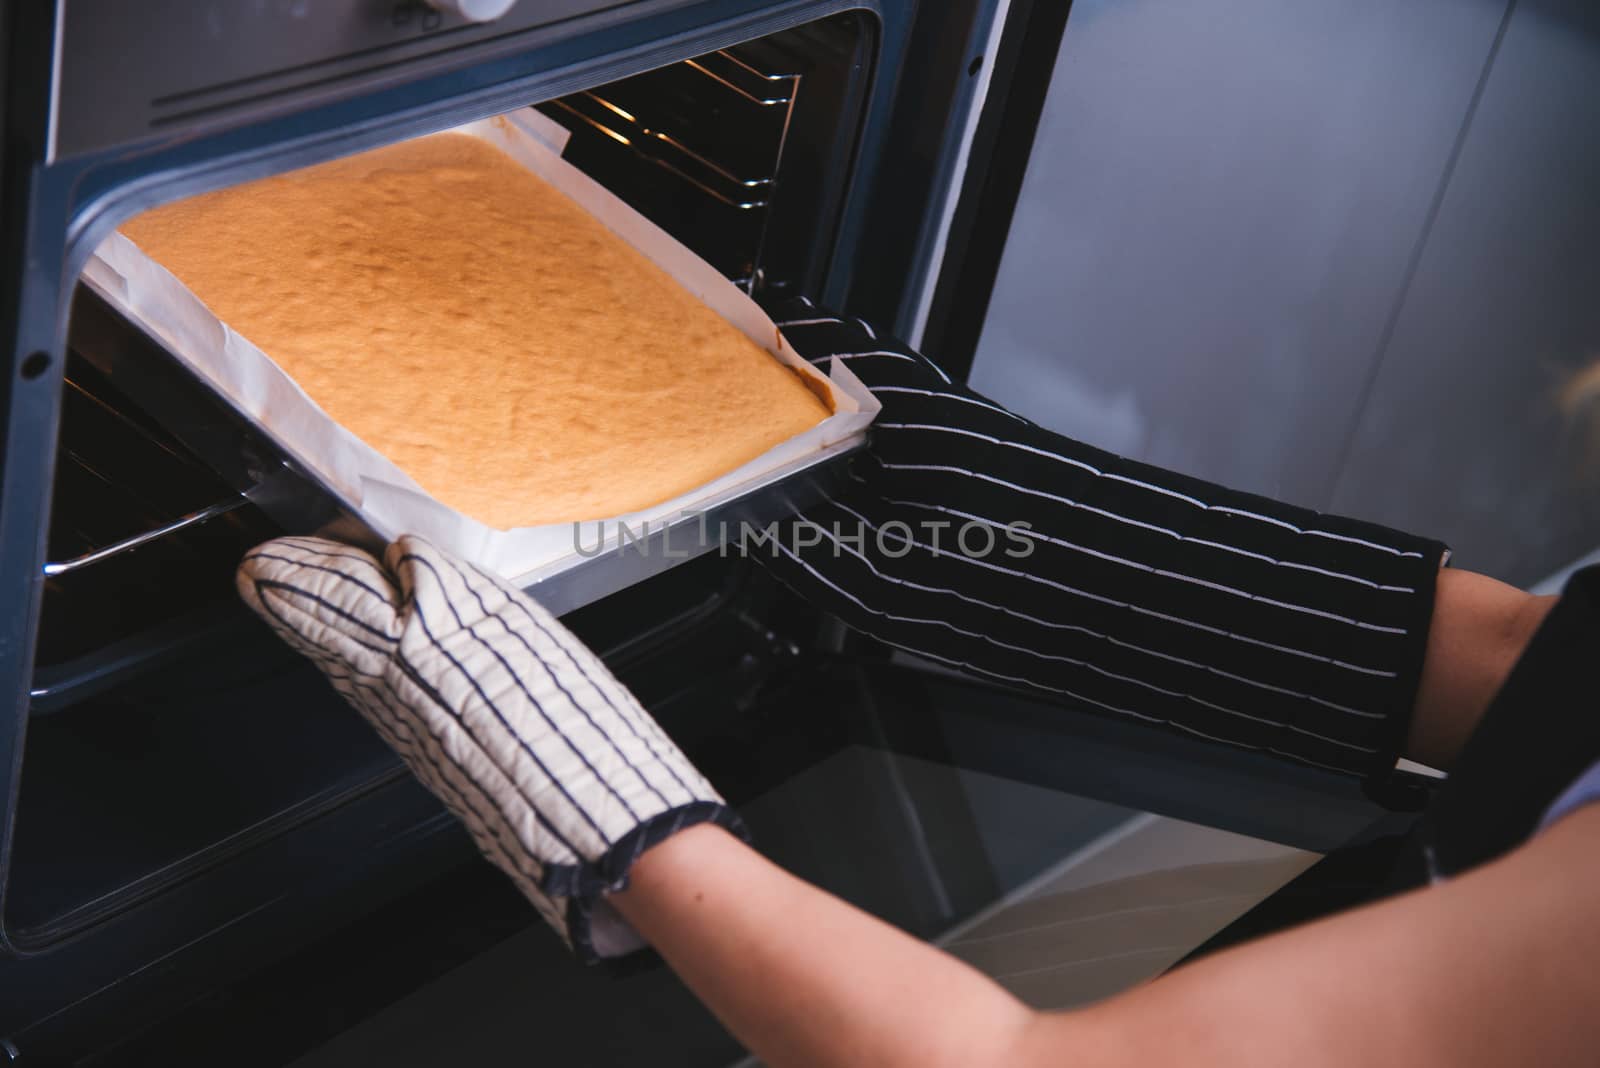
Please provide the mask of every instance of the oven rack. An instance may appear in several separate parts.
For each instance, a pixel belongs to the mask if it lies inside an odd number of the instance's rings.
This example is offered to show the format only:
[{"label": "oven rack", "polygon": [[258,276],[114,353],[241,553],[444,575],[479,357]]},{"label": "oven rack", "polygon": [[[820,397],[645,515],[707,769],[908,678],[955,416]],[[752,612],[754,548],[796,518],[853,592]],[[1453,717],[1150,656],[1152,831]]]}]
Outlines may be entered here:
[{"label": "oven rack", "polygon": [[[90,492],[58,496],[49,535],[51,557],[41,570],[46,579],[69,575],[162,538],[208,522],[249,504],[248,496],[222,488],[200,459],[143,417],[74,351],[64,381],[64,429],[58,455],[62,469],[57,482],[84,485]],[[92,494],[92,505],[82,499]]]},{"label": "oven rack", "polygon": [[136,667],[157,663],[187,636],[225,626],[234,609],[228,578],[239,554],[277,530],[245,495],[232,489],[189,449],[148,417],[91,358],[69,346],[62,401],[63,411],[46,563],[42,567],[43,597],[39,640],[29,698],[34,712],[48,712],[114,681]]},{"label": "oven rack", "polygon": [[[591,126],[604,135],[632,148],[638,155],[687,182],[706,194],[737,210],[745,211],[767,207],[769,202],[760,193],[774,184],[774,176],[742,178],[677,141],[669,134],[642,125],[636,117],[617,105],[593,92],[577,94],[576,100],[591,104],[611,113],[610,117],[597,118],[585,112],[571,98],[554,101],[554,105]],[[683,162],[676,164],[651,149],[656,146],[668,150]],[[727,191],[720,190],[712,183],[716,179],[732,188]],[[695,177],[692,169],[708,172],[710,177]],[[618,132],[617,125],[626,128],[632,136]]]},{"label": "oven rack", "polygon": [[[613,190],[643,213],[660,221],[662,203],[671,202],[673,216],[684,211],[683,197],[657,189],[647,175],[665,172],[684,190],[703,198],[708,206],[746,217],[731,221],[737,253],[722,257],[707,255],[736,284],[750,293],[759,287],[767,218],[783,164],[790,125],[804,76],[800,73],[772,72],[726,49],[605,86],[557,98],[539,108],[574,133],[595,142],[579,150],[599,156]],[[608,149],[625,157],[644,174],[629,174],[627,165],[607,157]],[[705,106],[708,93],[715,98],[714,107]]]},{"label": "oven rack", "polygon": [[[746,176],[686,144],[672,133],[646,124],[642,118],[593,89],[551,102],[606,137],[632,149],[637,155],[685,181],[701,191],[736,210],[747,211],[770,206],[764,194],[775,186],[784,148],[781,137],[770,166],[754,176]],[[758,108],[785,108],[785,119],[797,98],[802,75],[764,73],[725,51],[682,63],[682,67],[713,81]],[[768,84],[766,95],[758,95],[704,65],[717,56],[732,66],[725,74],[741,71]]]},{"label": "oven rack", "polygon": [[46,578],[55,578],[132,550],[161,538],[210,521],[248,504],[248,498],[241,494],[195,510],[150,529],[66,560],[46,562],[41,571]]}]

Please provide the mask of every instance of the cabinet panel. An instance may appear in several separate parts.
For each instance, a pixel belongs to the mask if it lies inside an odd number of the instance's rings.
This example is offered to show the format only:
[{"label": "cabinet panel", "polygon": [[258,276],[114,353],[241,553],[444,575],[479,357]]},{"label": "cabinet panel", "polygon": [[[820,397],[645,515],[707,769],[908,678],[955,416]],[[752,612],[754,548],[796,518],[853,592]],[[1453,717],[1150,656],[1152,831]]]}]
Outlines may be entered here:
[{"label": "cabinet panel", "polygon": [[1554,402],[1561,384],[1575,369],[1600,356],[1600,137],[1600,9],[1587,0],[1523,0],[1511,19],[1367,406],[1334,499],[1334,506],[1442,537],[1456,546],[1458,562],[1519,583],[1531,582],[1600,544],[1600,459],[1565,424]]},{"label": "cabinet panel", "polygon": [[1339,460],[1420,234],[1506,5],[1500,0],[1352,1],[1336,4],[1271,0],[1077,0],[1069,21],[974,365],[973,384],[1041,422],[1125,454],[1311,506],[1327,506]]}]

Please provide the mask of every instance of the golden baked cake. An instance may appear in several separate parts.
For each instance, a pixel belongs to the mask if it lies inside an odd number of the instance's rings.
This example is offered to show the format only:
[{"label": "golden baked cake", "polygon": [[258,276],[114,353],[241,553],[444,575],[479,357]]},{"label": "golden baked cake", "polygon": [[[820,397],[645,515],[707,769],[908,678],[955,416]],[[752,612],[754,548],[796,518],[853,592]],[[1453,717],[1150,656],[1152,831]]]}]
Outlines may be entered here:
[{"label": "golden baked cake", "polygon": [[184,283],[222,320],[270,356],[332,417],[403,469],[440,501],[495,528],[617,516],[653,505],[714,479],[822,420],[830,411],[796,374],[727,323],[571,200],[487,143],[463,134],[440,134],[160,207],[126,222],[122,232]]}]

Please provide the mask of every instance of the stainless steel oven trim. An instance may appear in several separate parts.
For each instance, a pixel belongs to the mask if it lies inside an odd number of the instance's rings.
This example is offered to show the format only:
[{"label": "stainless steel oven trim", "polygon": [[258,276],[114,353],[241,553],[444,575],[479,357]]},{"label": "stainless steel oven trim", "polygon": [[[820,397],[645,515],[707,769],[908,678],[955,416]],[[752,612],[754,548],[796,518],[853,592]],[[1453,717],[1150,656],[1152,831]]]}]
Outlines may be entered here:
[{"label": "stainless steel oven trim", "polygon": [[64,46],[66,0],[55,0],[54,31],[52,37],[52,58],[49,94],[49,113],[46,120],[46,142],[44,160],[47,165],[55,162],[57,151],[57,132],[60,115],[60,102],[62,59]]},{"label": "stainless steel oven trim", "polygon": [[987,99],[995,68],[994,58],[999,48],[1012,0],[993,0],[993,7],[988,13],[987,31],[973,43],[981,66],[975,85],[964,104],[965,114],[959,139],[949,147],[951,159],[940,171],[936,214],[929,219],[922,244],[914,258],[921,276],[907,288],[906,306],[902,311],[902,329],[914,347],[921,347],[942,263],[946,256],[949,237],[957,205],[961,196],[980,117]]}]

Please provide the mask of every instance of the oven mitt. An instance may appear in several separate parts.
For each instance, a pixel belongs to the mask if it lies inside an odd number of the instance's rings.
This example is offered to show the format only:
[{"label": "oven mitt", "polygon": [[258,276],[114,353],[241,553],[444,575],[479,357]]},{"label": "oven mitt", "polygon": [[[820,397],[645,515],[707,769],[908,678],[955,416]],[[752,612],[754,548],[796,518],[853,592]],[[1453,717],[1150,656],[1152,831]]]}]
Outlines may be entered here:
[{"label": "oven mitt", "polygon": [[711,820],[742,834],[737,817],[651,717],[596,656],[554,617],[512,586],[414,537],[400,537],[381,560],[338,542],[288,536],[260,545],[245,557],[236,576],[241,596],[290,646],[310,658],[406,762],[412,772],[463,822],[486,857],[507,873],[548,922],[587,960],[620,955],[643,944],[602,895],[626,887],[630,867],[642,852],[684,827]]},{"label": "oven mitt", "polygon": [[1439,542],[1258,497],[1119,457],[1040,427],[959,383],[905,344],[799,298],[768,310],[794,348],[826,371],[830,359],[844,361],[883,404],[866,451],[853,461],[842,489],[805,512],[777,544],[745,547],[806,598],[891,646],[1000,684],[1024,687],[1083,708],[1347,774],[1368,776],[1377,794],[1393,768],[1408,725],[1431,616],[1436,573],[1447,551]]}]

